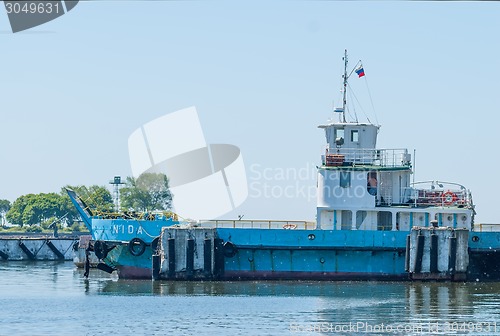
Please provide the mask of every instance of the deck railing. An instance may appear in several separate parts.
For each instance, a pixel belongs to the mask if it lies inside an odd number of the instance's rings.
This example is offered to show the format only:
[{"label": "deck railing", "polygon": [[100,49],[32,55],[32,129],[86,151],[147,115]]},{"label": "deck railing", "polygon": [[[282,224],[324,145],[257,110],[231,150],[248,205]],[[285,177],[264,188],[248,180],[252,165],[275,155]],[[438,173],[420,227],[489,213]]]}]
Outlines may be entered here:
[{"label": "deck railing", "polygon": [[500,224],[474,224],[474,226],[473,230],[477,232],[500,232]]},{"label": "deck railing", "polygon": [[324,166],[342,166],[365,165],[388,167],[407,167],[411,166],[411,156],[406,149],[369,149],[331,148],[327,148],[325,155],[322,155],[322,162]]},{"label": "deck railing", "polygon": [[450,207],[454,206],[465,207],[472,207],[472,197],[470,191],[463,189],[445,189],[441,190],[421,188],[407,188],[403,190],[404,194],[403,199],[407,200],[408,203],[417,207],[426,206],[437,206]]},{"label": "deck railing", "polygon": [[113,219],[136,220],[167,220],[171,219],[174,221],[178,221],[179,219],[178,215],[170,211],[163,211],[141,212],[130,211],[118,212],[112,212],[96,211],[92,218],[99,219]]},{"label": "deck railing", "polygon": [[198,226],[214,228],[237,228],[260,229],[290,229],[311,230],[316,228],[316,222],[308,221],[295,221],[273,220],[202,220],[197,223]]}]

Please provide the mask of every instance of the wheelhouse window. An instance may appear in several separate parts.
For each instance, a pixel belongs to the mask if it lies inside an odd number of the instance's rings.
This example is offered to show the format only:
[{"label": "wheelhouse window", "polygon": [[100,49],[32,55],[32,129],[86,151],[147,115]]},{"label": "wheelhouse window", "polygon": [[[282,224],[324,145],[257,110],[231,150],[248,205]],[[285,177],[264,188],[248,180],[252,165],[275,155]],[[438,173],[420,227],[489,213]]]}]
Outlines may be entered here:
[{"label": "wheelhouse window", "polygon": [[359,142],[359,134],[358,130],[351,130],[351,141],[354,142]]},{"label": "wheelhouse window", "polygon": [[345,133],[343,128],[338,128],[336,129],[335,130],[335,139],[336,141],[342,138],[343,140],[345,137]]},{"label": "wheelhouse window", "polygon": [[342,172],[341,170],[340,175],[340,187],[345,188],[349,188],[351,185],[351,172]]}]

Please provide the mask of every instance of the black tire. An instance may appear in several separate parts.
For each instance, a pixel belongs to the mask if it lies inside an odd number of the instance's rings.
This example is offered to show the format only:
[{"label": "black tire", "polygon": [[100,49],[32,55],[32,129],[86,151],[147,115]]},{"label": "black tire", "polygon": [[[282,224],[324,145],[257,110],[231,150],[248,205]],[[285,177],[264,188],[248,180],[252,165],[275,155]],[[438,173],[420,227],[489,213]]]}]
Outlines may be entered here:
[{"label": "black tire", "polygon": [[151,245],[152,252],[154,255],[157,251],[158,246],[160,237],[158,237],[160,236],[156,237],[152,240]]},{"label": "black tire", "polygon": [[98,240],[94,242],[94,252],[97,258],[99,259],[103,259],[107,257],[109,249],[105,241],[99,240]]},{"label": "black tire", "polygon": [[144,253],[146,248],[146,244],[142,239],[138,238],[133,238],[128,244],[128,249],[131,255],[132,254],[134,256],[140,256]]},{"label": "black tire", "polygon": [[237,247],[231,242],[225,242],[223,246],[223,255],[228,258],[231,258],[235,256],[237,252]]}]

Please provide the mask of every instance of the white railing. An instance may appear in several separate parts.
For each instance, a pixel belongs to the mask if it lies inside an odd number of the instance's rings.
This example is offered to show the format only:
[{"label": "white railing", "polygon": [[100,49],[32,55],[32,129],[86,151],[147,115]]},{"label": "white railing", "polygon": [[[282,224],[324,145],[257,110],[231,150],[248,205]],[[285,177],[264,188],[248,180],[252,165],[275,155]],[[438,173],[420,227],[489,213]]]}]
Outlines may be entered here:
[{"label": "white railing", "polygon": [[[408,203],[417,207],[422,206],[434,206],[453,207],[457,206],[464,207],[472,207],[473,205],[471,192],[459,184],[434,181],[430,181],[428,182],[418,182],[413,184],[413,187],[403,189],[404,194],[403,197]],[[426,184],[430,185],[428,187],[424,186]]]},{"label": "white railing", "polygon": [[327,148],[325,155],[322,155],[322,162],[324,166],[341,166],[364,165],[368,165],[386,167],[407,167],[411,166],[411,156],[406,149],[369,149]]},{"label": "white railing", "polygon": [[474,226],[473,231],[480,232],[500,232],[500,224],[474,224]]},{"label": "white railing", "polygon": [[201,220],[196,224],[197,226],[215,228],[237,228],[260,229],[289,229],[312,230],[316,228],[316,222],[304,221],[296,221],[274,220]]}]

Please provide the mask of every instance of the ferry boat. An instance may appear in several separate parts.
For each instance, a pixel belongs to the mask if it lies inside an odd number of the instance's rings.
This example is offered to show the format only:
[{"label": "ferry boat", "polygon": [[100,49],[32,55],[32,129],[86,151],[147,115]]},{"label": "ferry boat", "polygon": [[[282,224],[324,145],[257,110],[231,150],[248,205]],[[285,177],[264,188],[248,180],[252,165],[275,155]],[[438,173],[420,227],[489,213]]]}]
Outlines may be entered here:
[{"label": "ferry boat", "polygon": [[[413,167],[411,154],[404,148],[376,148],[380,126],[369,122],[346,121],[346,94],[348,79],[352,73],[364,74],[362,68],[357,68],[348,74],[347,50],[344,56],[343,93],[342,107],[336,109],[340,116],[338,121],[330,121],[317,127],[325,131],[326,145],[318,170],[318,196],[315,222],[293,221],[204,220],[193,223],[180,222],[172,215],[155,214],[150,220],[126,217],[111,219],[92,216],[74,193],[69,192],[70,197],[87,224],[94,240],[92,248],[110,271],[117,270],[121,278],[151,278],[154,273],[165,271],[164,278],[172,279],[193,277],[194,256],[188,253],[205,254],[205,267],[210,266],[210,271],[204,273],[206,278],[227,280],[260,279],[389,280],[433,279],[443,280],[500,280],[500,233],[492,230],[485,231],[482,226],[473,225],[475,212],[471,191],[461,184],[440,181],[412,182]],[[178,229],[186,231],[189,243],[181,248],[169,245]],[[203,238],[195,234],[204,230],[205,243],[209,235],[212,240],[204,249]],[[152,255],[163,254],[156,267]],[[187,266],[174,264],[182,259]],[[176,262],[174,251],[178,254]]]}]

